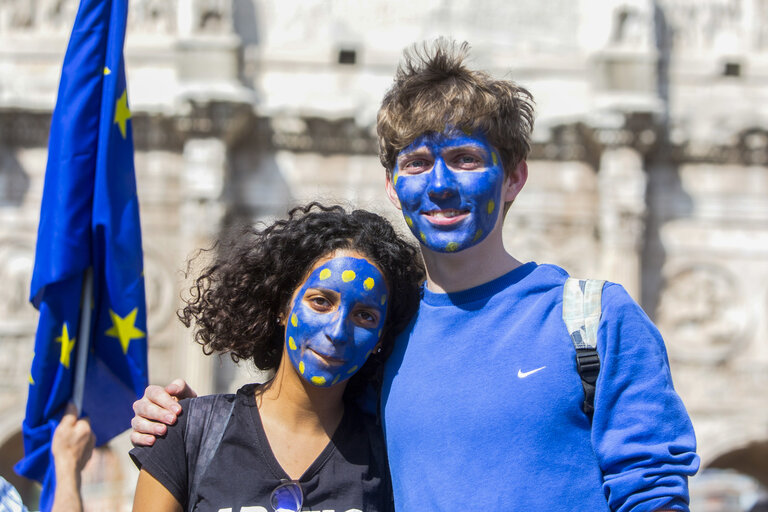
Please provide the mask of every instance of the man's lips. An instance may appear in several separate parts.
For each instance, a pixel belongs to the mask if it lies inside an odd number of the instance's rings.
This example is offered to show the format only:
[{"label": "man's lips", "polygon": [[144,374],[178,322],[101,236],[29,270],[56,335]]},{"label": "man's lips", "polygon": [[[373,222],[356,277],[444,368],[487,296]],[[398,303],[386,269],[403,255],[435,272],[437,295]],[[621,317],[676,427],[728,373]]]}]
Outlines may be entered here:
[{"label": "man's lips", "polygon": [[451,225],[460,222],[470,214],[469,210],[447,209],[442,209],[440,210],[432,210],[423,212],[422,214],[431,224],[438,225]]}]

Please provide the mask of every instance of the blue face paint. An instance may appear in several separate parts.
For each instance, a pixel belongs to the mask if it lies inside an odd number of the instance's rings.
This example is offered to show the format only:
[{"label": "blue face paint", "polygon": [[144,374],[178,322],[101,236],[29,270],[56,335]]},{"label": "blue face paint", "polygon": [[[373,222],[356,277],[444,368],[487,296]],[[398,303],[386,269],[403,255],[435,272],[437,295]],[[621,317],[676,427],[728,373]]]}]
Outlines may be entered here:
[{"label": "blue face paint", "polygon": [[348,379],[364,364],[378,342],[385,322],[387,307],[387,288],[381,272],[366,260],[352,257],[338,257],[325,262],[314,270],[304,282],[295,297],[286,327],[285,340],[290,361],[304,380],[316,386],[327,387]]},{"label": "blue face paint", "polygon": [[502,206],[501,192],[505,177],[499,154],[481,134],[468,135],[452,129],[446,133],[429,133],[418,138],[409,146],[399,153],[392,181],[408,226],[420,242],[430,249],[440,252],[452,252],[462,250],[481,242],[494,229]]}]

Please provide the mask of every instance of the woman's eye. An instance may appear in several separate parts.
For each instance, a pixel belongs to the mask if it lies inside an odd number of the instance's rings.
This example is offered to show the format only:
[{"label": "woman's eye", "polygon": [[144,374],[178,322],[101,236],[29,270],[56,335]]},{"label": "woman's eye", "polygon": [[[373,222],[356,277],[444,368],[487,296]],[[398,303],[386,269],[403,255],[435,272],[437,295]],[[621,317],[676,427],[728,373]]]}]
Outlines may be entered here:
[{"label": "woman's eye", "polygon": [[320,310],[324,310],[330,308],[331,304],[329,300],[324,297],[320,296],[316,296],[309,299],[310,304],[316,309]]},{"label": "woman's eye", "polygon": [[376,315],[366,311],[358,311],[357,314],[358,318],[363,322],[367,324],[376,324],[378,321]]}]

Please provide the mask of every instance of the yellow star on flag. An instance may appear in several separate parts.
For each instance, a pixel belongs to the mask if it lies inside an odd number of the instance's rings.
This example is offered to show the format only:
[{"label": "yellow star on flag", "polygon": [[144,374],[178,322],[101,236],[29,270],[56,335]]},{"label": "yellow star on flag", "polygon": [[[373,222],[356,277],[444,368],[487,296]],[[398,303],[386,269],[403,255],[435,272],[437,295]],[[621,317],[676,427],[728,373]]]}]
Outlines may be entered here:
[{"label": "yellow star on flag", "polygon": [[122,347],[124,354],[127,354],[128,349],[130,342],[134,339],[140,339],[145,337],[145,333],[134,326],[138,308],[134,308],[127,316],[121,317],[110,309],[109,311],[112,321],[112,327],[105,332],[106,335],[113,337],[118,338]]},{"label": "yellow star on flag", "polygon": [[69,337],[68,328],[66,323],[64,322],[61,336],[56,338],[55,341],[61,344],[60,358],[60,362],[64,367],[69,368],[70,366],[70,357],[76,341],[77,339]]},{"label": "yellow star on flag", "polygon": [[132,116],[127,104],[127,91],[125,90],[119,98],[116,104],[114,123],[119,125],[120,132],[123,138],[126,139],[126,123]]}]

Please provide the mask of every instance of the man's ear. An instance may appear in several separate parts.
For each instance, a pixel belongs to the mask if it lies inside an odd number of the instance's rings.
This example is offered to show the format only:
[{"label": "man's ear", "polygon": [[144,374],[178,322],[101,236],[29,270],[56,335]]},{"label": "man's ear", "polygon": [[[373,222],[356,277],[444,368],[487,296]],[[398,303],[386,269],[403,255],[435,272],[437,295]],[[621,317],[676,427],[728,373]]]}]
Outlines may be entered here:
[{"label": "man's ear", "polygon": [[505,203],[509,203],[513,202],[527,181],[528,173],[527,161],[521,160],[507,176],[504,183],[503,199]]},{"label": "man's ear", "polygon": [[392,179],[393,174],[398,171],[395,170],[386,172],[386,177],[385,186],[387,195],[392,203],[397,209],[402,210],[401,205],[393,184]]}]

